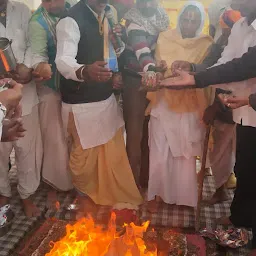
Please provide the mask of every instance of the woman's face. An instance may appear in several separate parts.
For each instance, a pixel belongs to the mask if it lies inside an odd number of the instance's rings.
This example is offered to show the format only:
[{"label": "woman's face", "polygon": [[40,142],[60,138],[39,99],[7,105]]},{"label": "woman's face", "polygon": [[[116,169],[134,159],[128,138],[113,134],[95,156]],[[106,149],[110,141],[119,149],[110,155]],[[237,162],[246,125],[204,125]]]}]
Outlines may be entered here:
[{"label": "woman's face", "polygon": [[180,19],[180,30],[183,38],[192,38],[196,36],[196,33],[199,28],[201,24],[201,15],[199,11],[195,8],[191,8],[184,11]]},{"label": "woman's face", "polygon": [[137,7],[140,11],[143,16],[146,17],[151,17],[155,15],[157,11],[158,4],[158,0],[139,0],[141,1],[137,2]]}]

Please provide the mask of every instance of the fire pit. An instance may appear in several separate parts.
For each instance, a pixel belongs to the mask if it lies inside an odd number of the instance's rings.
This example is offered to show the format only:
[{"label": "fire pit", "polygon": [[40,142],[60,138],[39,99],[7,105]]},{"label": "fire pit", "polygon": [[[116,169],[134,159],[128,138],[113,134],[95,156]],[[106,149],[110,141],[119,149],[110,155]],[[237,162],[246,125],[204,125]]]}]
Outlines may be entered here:
[{"label": "fire pit", "polygon": [[190,238],[184,234],[176,232],[172,230],[164,229],[155,230],[149,227],[149,220],[138,227],[135,223],[125,224],[123,228],[117,231],[116,222],[116,215],[112,212],[108,226],[101,225],[97,225],[92,218],[83,218],[73,224],[58,220],[47,220],[31,237],[19,251],[20,256],[91,256],[155,256],[159,255],[192,256],[201,256],[205,255],[204,240],[199,237],[201,244],[194,245],[190,242]]}]

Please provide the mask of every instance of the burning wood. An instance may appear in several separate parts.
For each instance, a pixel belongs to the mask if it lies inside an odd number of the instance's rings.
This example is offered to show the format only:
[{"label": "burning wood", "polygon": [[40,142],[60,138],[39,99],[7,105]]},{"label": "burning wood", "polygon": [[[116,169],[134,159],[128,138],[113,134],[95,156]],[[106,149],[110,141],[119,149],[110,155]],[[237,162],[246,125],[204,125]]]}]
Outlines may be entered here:
[{"label": "burning wood", "polygon": [[54,244],[50,252],[45,255],[48,256],[93,256],[143,256],[157,256],[157,250],[152,251],[148,251],[145,243],[143,239],[143,235],[146,231],[149,225],[149,221],[142,224],[142,226],[137,226],[133,223],[129,224],[125,224],[126,231],[124,235],[121,235],[116,232],[116,216],[113,212],[107,230],[104,230],[103,226],[97,226],[91,217],[88,219],[84,218],[80,220],[73,225],[68,224],[66,227],[66,236]]}]

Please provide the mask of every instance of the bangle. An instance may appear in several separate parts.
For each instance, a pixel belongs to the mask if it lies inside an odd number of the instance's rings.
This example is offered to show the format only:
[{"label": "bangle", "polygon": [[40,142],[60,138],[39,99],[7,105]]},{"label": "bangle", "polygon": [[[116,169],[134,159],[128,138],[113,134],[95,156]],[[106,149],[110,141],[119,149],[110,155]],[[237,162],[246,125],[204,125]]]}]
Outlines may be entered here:
[{"label": "bangle", "polygon": [[196,72],[196,67],[194,63],[190,63],[190,68],[191,72]]},{"label": "bangle", "polygon": [[83,81],[84,79],[83,74],[84,68],[85,70],[85,65],[81,68],[80,73],[80,77]]},{"label": "bangle", "polygon": [[7,110],[5,106],[0,102],[0,110],[3,112],[4,116],[5,117],[7,113]]}]

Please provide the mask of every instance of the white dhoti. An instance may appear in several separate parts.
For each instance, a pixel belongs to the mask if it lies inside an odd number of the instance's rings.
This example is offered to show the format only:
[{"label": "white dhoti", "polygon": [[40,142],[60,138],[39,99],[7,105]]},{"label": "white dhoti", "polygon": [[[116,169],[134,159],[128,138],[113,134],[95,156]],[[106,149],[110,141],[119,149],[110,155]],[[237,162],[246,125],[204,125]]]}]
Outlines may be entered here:
[{"label": "white dhoti", "polygon": [[213,130],[213,136],[214,146],[212,151],[209,151],[209,158],[210,164],[215,181],[216,187],[218,189],[227,182],[234,167],[235,163],[235,148],[236,128],[236,124],[227,124],[217,120],[215,120]]},{"label": "white dhoti", "polygon": [[197,205],[197,197],[198,199],[197,189],[196,156],[201,155],[205,129],[201,122],[197,113],[176,113],[171,111],[167,106],[163,100],[157,106],[152,109],[149,125],[149,137],[150,159],[149,177],[148,196],[148,200],[153,200],[156,196],[160,196],[165,203],[171,204],[184,205],[194,207]]},{"label": "white dhoti", "polygon": [[41,130],[42,134],[44,155],[43,159],[42,170],[42,177],[44,181],[51,186],[58,190],[65,191],[72,189],[72,185],[70,173],[68,163],[68,149],[67,142],[64,135],[63,125],[61,113],[61,102],[60,95],[51,89],[47,87],[42,85],[38,85],[37,88],[40,103],[39,106],[39,113]]},{"label": "white dhoti", "polygon": [[9,157],[13,149],[15,150],[15,160],[17,168],[18,184],[17,188],[20,195],[21,199],[26,199],[35,192],[38,187],[40,183],[42,155],[42,148],[40,128],[38,114],[38,105],[35,105],[33,108],[31,113],[22,117],[23,125],[26,130],[25,137],[21,138],[17,141],[13,142],[0,143],[0,194],[7,197],[11,197],[11,188],[8,176],[9,170]]}]

